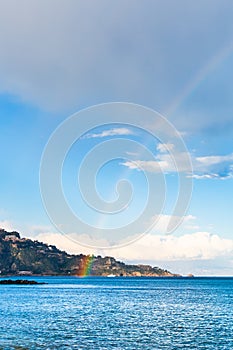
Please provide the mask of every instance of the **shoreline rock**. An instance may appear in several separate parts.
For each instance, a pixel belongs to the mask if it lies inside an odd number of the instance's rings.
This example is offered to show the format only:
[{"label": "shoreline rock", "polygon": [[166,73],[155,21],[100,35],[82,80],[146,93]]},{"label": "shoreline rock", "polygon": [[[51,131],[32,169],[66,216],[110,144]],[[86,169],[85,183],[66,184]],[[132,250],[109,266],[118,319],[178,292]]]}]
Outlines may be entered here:
[{"label": "shoreline rock", "polygon": [[31,280],[13,280],[10,279],[6,280],[0,280],[0,285],[43,285],[48,283],[43,282],[39,282]]}]

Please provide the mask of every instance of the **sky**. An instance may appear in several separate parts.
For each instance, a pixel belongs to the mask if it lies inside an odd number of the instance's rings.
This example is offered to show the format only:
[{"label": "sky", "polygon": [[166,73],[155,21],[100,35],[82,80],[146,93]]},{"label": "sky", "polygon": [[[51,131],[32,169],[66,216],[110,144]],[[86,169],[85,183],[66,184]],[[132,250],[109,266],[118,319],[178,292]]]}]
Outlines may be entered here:
[{"label": "sky", "polygon": [[[110,255],[129,263],[147,263],[169,269],[175,273],[201,275],[233,275],[233,141],[233,10],[232,1],[201,0],[193,2],[181,0],[136,0],[100,1],[50,0],[30,1],[2,0],[0,6],[0,154],[1,160],[0,183],[0,226],[8,230],[17,230],[23,236],[49,243],[69,252]],[[59,195],[63,195],[70,212],[63,211]],[[171,232],[167,230],[173,219],[180,225]],[[178,211],[173,211],[179,197],[183,203]],[[104,232],[113,229],[115,236],[110,238]],[[80,222],[69,220],[71,213]],[[55,186],[60,184],[62,189],[61,194]]]}]

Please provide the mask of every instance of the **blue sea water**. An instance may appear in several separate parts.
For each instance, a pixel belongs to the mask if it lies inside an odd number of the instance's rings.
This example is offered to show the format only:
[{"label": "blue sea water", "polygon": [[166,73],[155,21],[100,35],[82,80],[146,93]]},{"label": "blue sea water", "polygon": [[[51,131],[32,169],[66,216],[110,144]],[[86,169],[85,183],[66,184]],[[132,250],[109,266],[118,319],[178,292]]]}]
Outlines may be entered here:
[{"label": "blue sea water", "polygon": [[149,350],[172,349],[224,349],[229,350],[233,349],[233,278],[182,278],[178,279],[160,278],[98,278],[90,277],[86,278],[64,277],[38,277],[33,279],[39,281],[47,282],[49,284],[32,286],[0,285],[0,349],[95,349]]}]

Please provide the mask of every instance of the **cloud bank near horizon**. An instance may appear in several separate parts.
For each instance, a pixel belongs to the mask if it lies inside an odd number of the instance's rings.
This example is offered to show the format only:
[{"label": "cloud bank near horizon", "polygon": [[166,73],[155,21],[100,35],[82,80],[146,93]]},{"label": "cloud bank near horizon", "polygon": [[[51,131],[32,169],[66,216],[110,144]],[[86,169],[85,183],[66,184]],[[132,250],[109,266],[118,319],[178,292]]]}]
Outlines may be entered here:
[{"label": "cloud bank near horizon", "polygon": [[[217,234],[213,234],[209,232],[199,231],[177,235],[164,235],[153,233],[146,234],[133,243],[119,248],[101,249],[96,250],[92,248],[85,247],[74,242],[67,236],[57,232],[54,232],[52,227],[46,226],[32,226],[28,229],[32,234],[26,234],[26,237],[49,244],[55,245],[60,249],[66,251],[71,254],[92,254],[106,256],[112,256],[119,260],[122,260],[131,263],[148,263],[152,265],[159,265],[182,274],[191,273],[207,275],[215,273],[221,275],[230,275],[233,267],[233,240],[224,238]],[[14,231],[13,225],[8,221],[0,221],[0,227],[10,231]],[[186,231],[190,230],[189,223],[195,221],[195,217],[188,215],[185,219]],[[163,225],[169,220],[169,216],[163,216]],[[195,229],[195,225],[190,228]]]},{"label": "cloud bank near horizon", "polygon": [[[94,254],[99,254],[103,256],[112,256],[119,260],[135,264],[139,263],[150,264],[154,266],[160,266],[169,269],[173,272],[184,274],[192,273],[200,275],[232,275],[233,261],[233,240],[223,238],[216,234],[212,234],[208,232],[197,232],[193,233],[178,236],[172,235],[168,236],[148,234],[132,244],[121,248],[105,250],[97,250]],[[50,233],[39,234],[36,239],[41,240],[50,244],[54,244],[61,249],[74,254],[84,253],[85,254],[93,254],[93,249],[87,248],[74,243],[68,238],[58,233]]]}]

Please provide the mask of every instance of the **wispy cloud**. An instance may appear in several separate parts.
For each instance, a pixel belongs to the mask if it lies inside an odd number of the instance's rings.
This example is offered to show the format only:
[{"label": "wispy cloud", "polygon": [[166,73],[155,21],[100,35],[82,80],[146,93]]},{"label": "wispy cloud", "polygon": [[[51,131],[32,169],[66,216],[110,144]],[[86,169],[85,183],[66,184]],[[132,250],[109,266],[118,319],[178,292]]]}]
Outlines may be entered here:
[{"label": "wispy cloud", "polygon": [[210,156],[200,157],[196,157],[196,161],[200,163],[198,164],[202,164],[208,166],[218,164],[224,162],[226,162],[233,161],[233,154],[229,154],[231,155],[221,156]]},{"label": "wispy cloud", "polygon": [[91,133],[87,134],[82,138],[84,139],[101,138],[109,137],[114,136],[115,136],[134,135],[133,131],[127,128],[114,128],[106,130],[105,130],[99,133]]},{"label": "wispy cloud", "polygon": [[221,156],[217,155],[206,156],[198,157],[200,156],[191,155],[191,157],[193,168],[193,172],[194,173],[190,174],[190,169],[187,169],[186,162],[187,157],[187,153],[183,152],[176,151],[173,144],[160,144],[156,147],[158,152],[155,156],[154,160],[145,160],[135,159],[132,161],[126,161],[122,163],[125,166],[132,170],[142,170],[155,173],[160,172],[168,173],[183,172],[187,172],[187,177],[192,177],[196,179],[228,179],[233,177],[233,154],[225,155]]},{"label": "wispy cloud", "polygon": [[228,154],[230,155],[218,156],[213,156],[197,157],[193,157],[193,160],[194,174],[191,176],[196,179],[218,179],[223,180],[228,179],[233,177],[233,154]]},{"label": "wispy cloud", "polygon": [[195,179],[199,180],[206,179],[215,179],[224,180],[228,179],[233,178],[233,172],[227,172],[226,175],[221,176],[220,174],[208,173],[210,174],[204,174],[200,175],[196,174],[191,175],[192,178]]}]

